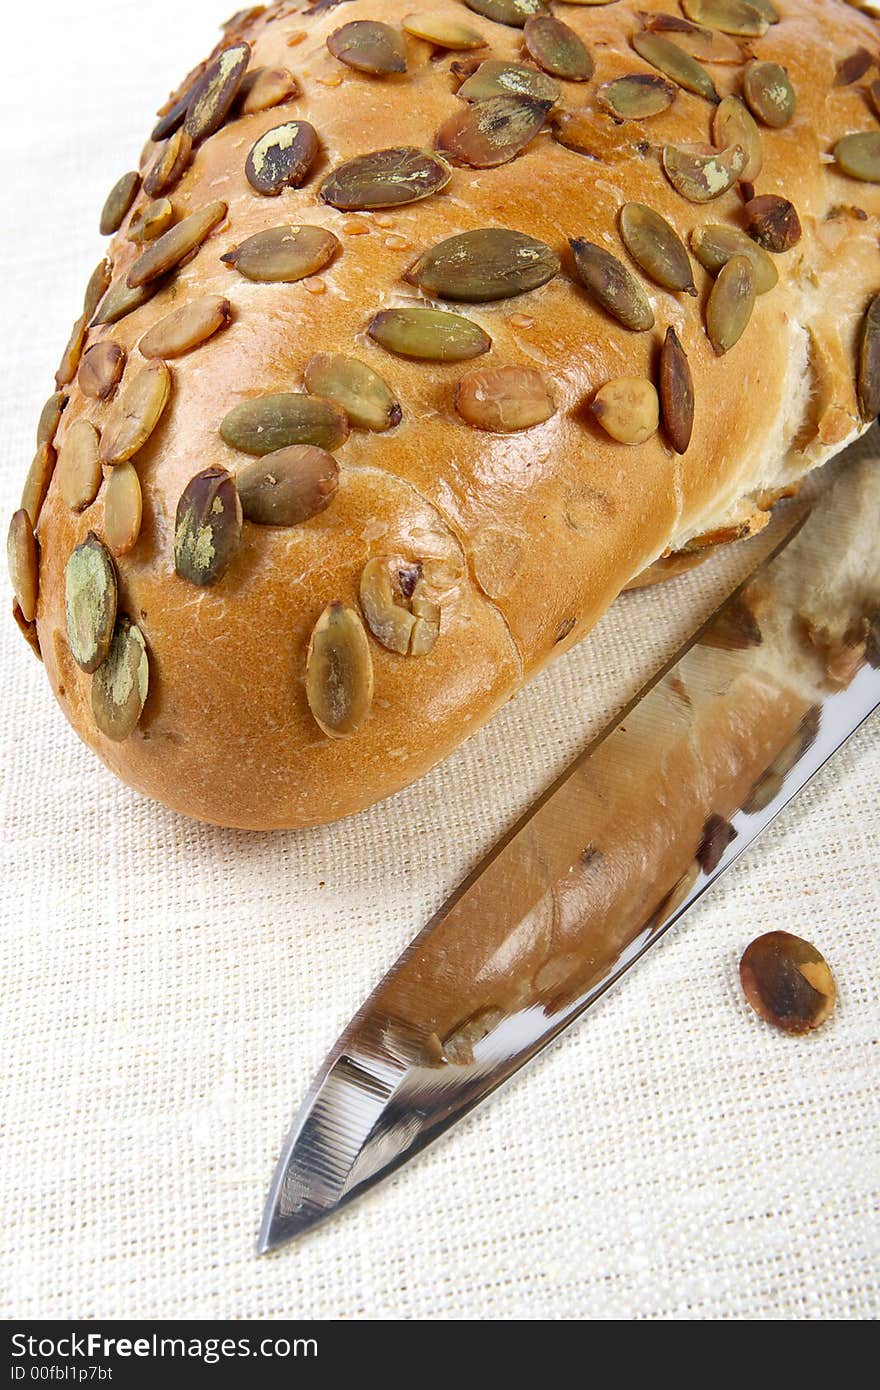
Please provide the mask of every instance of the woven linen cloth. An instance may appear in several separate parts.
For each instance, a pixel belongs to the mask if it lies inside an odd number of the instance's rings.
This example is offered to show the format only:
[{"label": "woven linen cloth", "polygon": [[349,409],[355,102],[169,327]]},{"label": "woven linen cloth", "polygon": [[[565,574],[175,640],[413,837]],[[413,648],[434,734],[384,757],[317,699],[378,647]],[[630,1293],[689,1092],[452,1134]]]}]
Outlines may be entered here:
[{"label": "woven linen cloth", "polygon": [[[339,825],[302,833],[249,834],[197,825],[121,786],[74,737],[54,703],[42,671],[8,619],[8,588],[0,628],[2,671],[0,1123],[0,1313],[7,1317],[407,1318],[418,1319],[870,1317],[878,1313],[880,1146],[878,973],[880,721],[870,721],[700,905],[615,990],[513,1082],[426,1153],[325,1227],[271,1258],[255,1259],[254,1238],[276,1155],[294,1110],[323,1056],[364,996],[432,911],[552,778],[747,572],[771,542],[766,534],[668,585],[620,599],[592,637],[556,663],[440,768],[401,795]],[[175,80],[213,45],[223,0],[67,3],[45,0],[34,19],[18,5],[6,28],[15,56],[2,82],[4,364],[0,411],[0,487],[6,517],[14,510],[33,447],[35,421],[100,248],[96,218],[108,187],[135,162],[153,112]],[[754,935],[779,926],[805,935],[827,954],[840,986],[837,1013],[823,1030],[801,1041],[779,1034],[751,1013],[738,987],[737,958]]]}]

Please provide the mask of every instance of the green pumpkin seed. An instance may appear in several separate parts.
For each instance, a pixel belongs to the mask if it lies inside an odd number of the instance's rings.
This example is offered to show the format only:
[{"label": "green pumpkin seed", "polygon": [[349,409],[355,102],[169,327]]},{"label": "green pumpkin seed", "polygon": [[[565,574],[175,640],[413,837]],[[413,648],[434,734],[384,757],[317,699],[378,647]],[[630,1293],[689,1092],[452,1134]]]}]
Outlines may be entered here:
[{"label": "green pumpkin seed", "polygon": [[875,183],[880,182],[880,131],[870,131],[850,134],[843,137],[836,143],[833,150],[834,156],[839,166],[847,175],[862,181]]},{"label": "green pumpkin seed", "polygon": [[329,51],[342,62],[355,70],[374,75],[389,75],[404,73],[407,67],[405,43],[399,31],[382,22],[367,20],[356,20],[346,24],[332,33],[326,41]]},{"label": "green pumpkin seed", "polygon": [[571,239],[569,243],[572,250],[579,279],[592,298],[615,319],[632,331],[646,331],[652,328],[655,322],[653,310],[640,284],[624,264],[608,251],[586,240]]},{"label": "green pumpkin seed", "polygon": [[134,202],[140,187],[140,176],[135,170],[122,175],[108,195],[102,210],[99,227],[100,234],[106,236],[111,235],[118,230]]},{"label": "green pumpkin seed", "polygon": [[468,373],[457,384],[453,395],[456,412],[472,427],[492,432],[509,433],[527,429],[544,422],[554,414],[555,404],[541,373],[533,368],[515,365],[481,369]]},{"label": "green pumpkin seed", "polygon": [[110,470],[103,495],[104,511],[103,527],[105,542],[114,555],[126,554],[134,547],[140,533],[142,518],[142,491],[137,471],[132,463],[126,461]]},{"label": "green pumpkin seed", "polygon": [[771,0],[748,0],[749,4],[765,17],[769,25],[773,25],[779,22],[780,16]]},{"label": "green pumpkin seed", "polygon": [[870,302],[863,321],[860,339],[857,389],[860,411],[865,420],[876,418],[880,413],[880,295],[876,295]]},{"label": "green pumpkin seed", "polygon": [[368,640],[361,619],[354,610],[335,601],[324,609],[311,634],[306,661],[306,695],[312,715],[324,733],[333,738],[349,737],[359,729],[369,715],[373,694],[373,669]]},{"label": "green pumpkin seed", "polygon": [[27,512],[33,527],[36,528],[41,510],[56,466],[56,452],[52,444],[46,442],[39,446],[29,469],[22,492],[21,508]]},{"label": "green pumpkin seed", "polygon": [[58,454],[57,475],[63,500],[72,511],[79,512],[91,505],[97,495],[102,479],[102,470],[98,455],[99,436],[95,426],[86,420],[80,419],[73,423],[66,434]]},{"label": "green pumpkin seed", "polygon": [[850,85],[862,78],[872,65],[874,60],[870,52],[865,47],[860,47],[838,63],[835,75],[835,86],[840,87]]},{"label": "green pumpkin seed", "polygon": [[597,96],[600,105],[614,116],[622,120],[641,120],[665,111],[671,106],[675,98],[675,87],[661,77],[651,74],[640,73],[626,75],[605,83],[598,89]]},{"label": "green pumpkin seed", "polygon": [[115,323],[145,303],[156,293],[160,286],[158,281],[136,288],[129,287],[122,278],[111,284],[91,319],[90,326]]},{"label": "green pumpkin seed", "polygon": [[237,95],[250,59],[250,47],[244,41],[225,50],[212,62],[198,82],[189,100],[183,128],[194,144],[201,142],[221,127]]},{"label": "green pumpkin seed", "polygon": [[98,306],[109,288],[111,281],[111,270],[109,258],[105,258],[95,268],[91,275],[84,295],[83,312],[87,320],[91,323]]},{"label": "green pumpkin seed", "polygon": [[332,402],[313,396],[297,393],[279,393],[256,397],[242,402],[228,413],[220,425],[220,433],[226,444],[247,454],[261,456],[295,444],[311,444],[331,452],[345,441],[350,430],[346,413]]},{"label": "green pumpkin seed", "polygon": [[310,358],[304,370],[305,387],[309,393],[330,401],[343,409],[353,427],[382,432],[398,424],[402,417],[401,407],[389,387],[379,374],[358,359],[340,354],[319,353]]},{"label": "green pumpkin seed", "polygon": [[134,731],[141,716],[148,692],[149,678],[149,662],[144,638],[138,627],[125,615],[121,615],[117,622],[106,659],[93,676],[91,691],[91,705],[96,724],[100,732],[113,741],[123,741]]},{"label": "green pumpkin seed", "polygon": [[766,33],[769,26],[767,18],[753,5],[745,0],[681,0],[681,7],[687,17],[696,24],[740,37],[759,37]]},{"label": "green pumpkin seed", "polygon": [[27,625],[34,622],[36,612],[39,583],[39,549],[29,515],[25,509],[19,509],[12,517],[7,538],[7,555],[8,569],[15,599],[21,610],[22,618]]},{"label": "green pumpkin seed", "polygon": [[556,275],[560,267],[558,255],[543,243],[522,233],[503,228],[486,228],[463,233],[447,238],[424,253],[404,277],[410,283],[418,285],[430,297],[469,302],[487,302],[507,298],[538,288]]},{"label": "green pumpkin seed", "polygon": [[543,70],[553,76],[564,80],[580,82],[588,80],[593,74],[594,64],[588,49],[574,30],[562,21],[550,15],[536,15],[529,18],[524,26],[523,37],[525,48]]},{"label": "green pumpkin seed", "polygon": [[171,389],[171,377],[167,365],[158,358],[148,362],[125,386],[112,407],[102,434],[98,456],[104,464],[113,465],[129,460],[144,446],[158,424],[167,404]]},{"label": "green pumpkin seed", "polygon": [[55,383],[58,388],[68,385],[72,382],[77,372],[88,327],[84,313],[74,324],[70,337],[65,347],[59,367],[55,375]]},{"label": "green pumpkin seed", "polygon": [[142,244],[156,240],[171,227],[174,220],[174,210],[170,200],[165,196],[148,203],[135,213],[130,222],[127,234],[129,240],[137,244]]},{"label": "green pumpkin seed", "polygon": [[412,146],[380,150],[356,157],[335,168],[322,185],[320,195],[322,201],[344,211],[367,210],[398,206],[418,201],[442,190],[448,184],[452,171],[444,160],[429,152]]},{"label": "green pumpkin seed", "polygon": [[496,167],[511,160],[524,150],[541,128],[551,107],[550,103],[519,96],[498,96],[468,106],[452,115],[443,125],[437,135],[437,148],[454,162],[476,168]]},{"label": "green pumpkin seed", "polygon": [[293,445],[255,460],[238,470],[235,480],[245,518],[256,524],[270,526],[292,526],[302,523],[326,509],[332,501],[338,488],[339,468],[333,456],[321,448],[310,445]]},{"label": "green pumpkin seed", "polygon": [[226,469],[216,466],[207,468],[193,477],[184,490],[177,507],[174,546],[175,570],[181,577],[200,587],[212,586],[222,578],[239,547],[241,536],[243,513],[235,481]]},{"label": "green pumpkin seed", "polygon": [[140,351],[145,358],[176,358],[187,353],[227,326],[231,320],[231,306],[229,300],[219,296],[206,296],[182,306],[158,321],[139,342]]},{"label": "green pumpkin seed", "polygon": [[285,187],[296,188],[303,183],[317,156],[319,147],[318,137],[313,127],[306,121],[291,121],[267,131],[254,143],[246,159],[245,170],[249,182],[256,191],[267,196],[278,196]]},{"label": "green pumpkin seed", "polygon": [[437,361],[455,361],[468,360],[488,351],[492,344],[489,335],[478,325],[460,315],[446,311],[420,307],[381,310],[371,321],[367,330],[369,336],[387,350],[406,357]]},{"label": "green pumpkin seed", "polygon": [[66,625],[69,646],[75,661],[86,672],[94,672],[106,658],[112,638],[117,609],[117,581],[115,568],[110,553],[91,530],[85,540],[72,551],[66,567],[65,578]]},{"label": "green pumpkin seed", "polygon": [[205,240],[213,229],[226,217],[228,204],[224,201],[216,201],[197,210],[172,227],[149,246],[132,267],[127,276],[127,283],[130,288],[140,288],[177,267],[181,261],[192,255]]},{"label": "green pumpkin seed", "polygon": [[718,31],[705,29],[678,15],[656,13],[649,17],[643,15],[646,29],[651,33],[674,35],[673,41],[675,45],[700,62],[741,65],[743,61],[743,51],[735,39]]},{"label": "green pumpkin seed", "polygon": [[620,213],[620,230],[623,241],[633,259],[643,272],[664,288],[696,295],[690,259],[684,245],[672,226],[659,214],[643,204],[632,202],[624,205]]},{"label": "green pumpkin seed", "polygon": [[659,376],[659,396],[664,430],[671,446],[678,455],[685,454],[691,442],[694,420],[694,390],[692,376],[687,356],[673,327],[668,326],[660,355]]},{"label": "green pumpkin seed", "polygon": [[751,259],[744,256],[733,256],[721,269],[710,294],[706,309],[706,328],[711,343],[717,354],[722,355],[731,349],[738,341],[744,332],[752,313],[755,300],[755,286]]},{"label": "green pumpkin seed", "polygon": [[772,128],[781,128],[792,120],[796,107],[796,96],[785,68],[775,63],[755,60],[747,64],[743,78],[743,91],[746,103],[754,116]]},{"label": "green pumpkin seed", "polygon": [[177,130],[160,150],[144,179],[144,192],[151,198],[156,198],[171,191],[177,184],[191,161],[193,153],[193,142],[191,136],[182,128]]},{"label": "green pumpkin seed", "polygon": [[56,391],[48,399],[42,409],[38,422],[36,438],[36,445],[38,449],[44,445],[53,443],[62,414],[69,398],[64,391]]},{"label": "green pumpkin seed", "polygon": [[777,254],[783,253],[793,248],[801,238],[802,230],[797,211],[790,201],[776,195],[761,195],[751,199],[744,207],[750,237],[764,250]]},{"label": "green pumpkin seed", "polygon": [[741,178],[748,182],[755,182],[763,166],[763,153],[760,131],[752,116],[744,104],[736,96],[726,96],[721,102],[714,113],[712,130],[714,143],[720,150],[739,145],[746,153],[746,161]]},{"label": "green pumpkin seed", "polygon": [[220,258],[223,262],[232,266],[241,274],[252,281],[292,283],[314,274],[327,265],[340,247],[340,242],[334,234],[321,227],[306,224],[298,226],[280,226],[256,233]]},{"label": "green pumpkin seed", "polygon": [[748,256],[752,263],[756,294],[763,294],[774,288],[778,281],[778,273],[771,257],[744,232],[736,227],[724,225],[706,225],[695,229],[691,234],[691,247],[698,261],[711,274],[716,275],[734,255]]},{"label": "green pumpkin seed", "polygon": [[465,0],[467,7],[474,12],[495,22],[504,24],[522,29],[530,16],[548,13],[544,0]]},{"label": "green pumpkin seed", "polygon": [[666,144],[663,148],[662,155],[663,169],[674,188],[690,202],[703,203],[716,199],[729,190],[741,176],[747,160],[746,152],[738,145],[719,151],[703,146]]},{"label": "green pumpkin seed", "polygon": [[78,384],[85,395],[94,400],[107,400],[114,394],[122,375],[126,357],[124,349],[117,342],[107,339],[91,346],[84,354],[77,375]]},{"label": "green pumpkin seed", "polygon": [[473,74],[464,81],[457,91],[457,97],[476,104],[498,96],[523,96],[553,104],[561,98],[561,89],[556,81],[544,74],[522,64],[506,62],[492,59],[482,62]]},{"label": "green pumpkin seed", "polygon": [[455,51],[466,51],[486,46],[486,40],[475,30],[446,15],[430,12],[418,12],[406,16],[402,22],[402,27],[407,33],[431,43],[438,47]]},{"label": "green pumpkin seed", "polygon": [[642,58],[663,73],[679,86],[705,98],[715,104],[720,100],[711,77],[699,62],[660,34],[647,31],[637,31],[631,41],[634,49]]}]

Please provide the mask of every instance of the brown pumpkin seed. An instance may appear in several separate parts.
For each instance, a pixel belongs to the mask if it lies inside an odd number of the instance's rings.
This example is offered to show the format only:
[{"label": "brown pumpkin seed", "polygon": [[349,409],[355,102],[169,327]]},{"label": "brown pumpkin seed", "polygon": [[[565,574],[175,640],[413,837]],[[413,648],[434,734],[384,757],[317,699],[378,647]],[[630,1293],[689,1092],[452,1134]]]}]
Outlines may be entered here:
[{"label": "brown pumpkin seed", "polygon": [[254,143],[246,159],[245,170],[249,182],[256,191],[267,196],[278,196],[285,187],[296,188],[303,183],[316,158],[319,146],[317,134],[307,121],[291,121],[268,130]]},{"label": "brown pumpkin seed", "polygon": [[175,268],[187,257],[192,255],[227,214],[227,202],[218,200],[197,210],[172,227],[149,246],[131,268],[126,279],[130,288],[140,288]]},{"label": "brown pumpkin seed", "polygon": [[486,40],[474,29],[447,15],[430,12],[418,12],[406,16],[402,22],[402,27],[407,33],[431,43],[440,48],[456,51],[466,51],[486,46]]},{"label": "brown pumpkin seed", "polygon": [[313,396],[297,393],[280,393],[256,397],[242,402],[227,413],[220,426],[220,435],[228,445],[250,455],[263,456],[293,445],[313,445],[331,452],[343,443],[349,434],[349,424],[345,412],[332,402]]},{"label": "brown pumpkin seed", "polygon": [[741,176],[747,160],[746,152],[738,145],[720,151],[701,145],[668,144],[663,147],[662,156],[663,169],[672,186],[687,200],[696,203],[704,203],[719,197],[730,189]]},{"label": "brown pumpkin seed", "polygon": [[22,492],[21,507],[28,513],[32,526],[36,528],[41,510],[56,466],[56,452],[52,444],[47,442],[39,446],[29,469]]},{"label": "brown pumpkin seed", "polygon": [[750,943],[740,961],[739,970],[742,987],[748,1003],[761,1018],[788,1033],[803,1034],[819,1027],[830,1017],[836,1003],[836,984],[827,963],[815,947],[801,938],[784,931],[773,931],[760,936]]},{"label": "brown pumpkin seed", "polygon": [[554,79],[534,69],[522,64],[490,59],[482,62],[473,74],[468,77],[459,88],[456,95],[466,102],[477,103],[501,96],[521,96],[553,104],[561,98],[561,89]]},{"label": "brown pumpkin seed", "polygon": [[436,154],[411,146],[380,150],[353,158],[335,168],[321,186],[320,195],[322,201],[344,211],[376,209],[398,206],[423,199],[443,189],[451,177],[450,167]]},{"label": "brown pumpkin seed", "polygon": [[324,609],[311,634],[306,661],[306,695],[312,715],[324,733],[333,738],[349,737],[359,729],[369,715],[373,694],[373,670],[368,641],[361,619],[354,610],[335,601]]},{"label": "brown pumpkin seed", "polygon": [[132,463],[126,461],[110,470],[103,495],[104,507],[103,529],[105,542],[114,555],[127,554],[134,546],[140,533],[142,518],[142,491],[137,471]]},{"label": "brown pumpkin seed", "polygon": [[857,388],[860,411],[864,419],[869,420],[880,415],[880,295],[876,295],[870,302],[863,321],[860,338]]},{"label": "brown pumpkin seed", "polygon": [[548,12],[543,0],[465,0],[467,7],[474,12],[495,22],[505,24],[511,27],[523,28],[529,17]]},{"label": "brown pumpkin seed", "polygon": [[42,661],[42,655],[35,622],[28,622],[25,618],[17,600],[13,598],[12,611],[13,619],[25,639],[38,659]]},{"label": "brown pumpkin seed", "polygon": [[635,262],[646,275],[664,288],[696,295],[691,262],[685,247],[675,230],[662,216],[643,204],[632,202],[624,205],[620,213],[620,231],[623,242]]},{"label": "brown pumpkin seed", "polygon": [[634,331],[646,331],[652,328],[655,322],[653,310],[640,283],[620,260],[604,249],[586,240],[572,239],[569,243],[573,252],[576,270],[581,283],[595,301],[621,324]]},{"label": "brown pumpkin seed", "polygon": [[403,277],[409,282],[419,286],[424,293],[432,297],[469,302],[487,302],[511,297],[539,287],[555,276],[560,267],[559,257],[544,243],[517,231],[496,227],[470,231],[447,238],[425,252]]},{"label": "brown pumpkin seed", "polygon": [[550,103],[519,96],[499,96],[473,104],[452,115],[443,125],[437,135],[437,148],[455,162],[477,168],[490,168],[508,162],[524,150],[541,128],[551,107]]},{"label": "brown pumpkin seed", "polygon": [[300,89],[296,80],[285,67],[265,67],[246,73],[239,89],[242,115],[254,114],[291,101],[300,95]]},{"label": "brown pumpkin seed", "polygon": [[367,330],[369,336],[387,350],[406,357],[437,361],[457,361],[471,359],[488,351],[492,344],[489,335],[478,325],[458,314],[429,308],[411,307],[380,311],[371,321]]},{"label": "brown pumpkin seed", "polygon": [[880,131],[870,131],[849,134],[838,140],[834,147],[833,152],[838,165],[847,175],[862,181],[875,183],[880,182]]},{"label": "brown pumpkin seed", "polygon": [[706,225],[695,229],[691,235],[691,246],[698,261],[711,274],[716,275],[733,255],[745,255],[752,261],[756,294],[768,293],[778,282],[778,272],[770,256],[739,228],[725,225]]},{"label": "brown pumpkin seed", "polygon": [[80,388],[85,395],[96,400],[108,400],[114,393],[122,376],[126,355],[124,349],[117,343],[111,340],[103,340],[87,350],[81,361],[77,377]]},{"label": "brown pumpkin seed", "polygon": [[150,299],[160,287],[160,283],[155,281],[148,285],[136,288],[129,287],[122,278],[111,284],[103,298],[90,322],[90,326],[115,323],[132,312]]},{"label": "brown pumpkin seed", "polygon": [[140,187],[140,175],[134,170],[121,176],[107,197],[102,210],[99,226],[100,234],[106,236],[111,235],[118,230],[134,202]]},{"label": "brown pumpkin seed", "polygon": [[355,358],[339,354],[319,353],[308,360],[304,372],[304,379],[307,391],[339,406],[345,413],[353,426],[376,432],[382,432],[398,424],[402,417],[401,406],[386,383],[372,368]]},{"label": "brown pumpkin seed", "polygon": [[420,565],[410,565],[399,557],[382,556],[371,559],[363,570],[359,587],[360,602],[368,627],[378,642],[390,650],[402,655],[421,655],[431,650],[439,634],[440,608],[428,596]]},{"label": "brown pumpkin seed", "polygon": [[187,88],[161,115],[151,133],[150,140],[155,143],[160,143],[178,131],[184,120],[192,93],[192,88]]},{"label": "brown pumpkin seed", "polygon": [[772,128],[781,128],[792,120],[796,107],[795,93],[785,68],[773,62],[753,60],[747,64],[743,78],[743,91],[746,103],[754,116]]},{"label": "brown pumpkin seed", "polygon": [[248,27],[257,19],[266,13],[267,5],[255,5],[242,8],[237,11],[220,26],[225,34],[238,33]]},{"label": "brown pumpkin seed", "polygon": [[144,192],[151,198],[156,198],[171,191],[177,184],[191,162],[193,151],[193,140],[184,129],[178,129],[161,149],[144,179]]},{"label": "brown pumpkin seed", "polygon": [[42,409],[38,422],[36,438],[36,445],[38,449],[44,445],[53,443],[62,414],[68,400],[67,394],[62,391],[56,391],[48,399]]},{"label": "brown pumpkin seed", "polygon": [[137,244],[142,244],[156,240],[170,228],[174,220],[174,210],[169,198],[163,197],[146,204],[133,215],[129,225],[127,235],[129,240]]},{"label": "brown pumpkin seed", "polygon": [[117,609],[117,579],[114,565],[108,550],[90,530],[85,540],[72,551],[66,567],[65,577],[66,629],[71,652],[77,664],[86,672],[94,672],[106,658],[112,638]]},{"label": "brown pumpkin seed", "polygon": [[144,446],[158,424],[167,404],[171,389],[171,377],[167,365],[157,358],[148,362],[126,385],[112,407],[102,434],[98,455],[103,463],[114,465],[129,460]]},{"label": "brown pumpkin seed", "polygon": [[99,435],[94,425],[83,418],[73,423],[66,434],[58,454],[57,471],[59,484],[63,500],[72,511],[79,512],[91,505],[97,495],[102,479],[102,471],[98,456]]},{"label": "brown pumpkin seed", "polygon": [[35,620],[39,582],[39,549],[29,515],[25,509],[19,509],[11,519],[7,539],[7,555],[8,569],[14,595],[25,623],[31,623]]},{"label": "brown pumpkin seed", "polygon": [[683,455],[690,445],[694,421],[694,390],[692,376],[687,356],[673,327],[668,326],[660,355],[659,374],[659,397],[664,430],[671,446],[677,454]]},{"label": "brown pumpkin seed", "polygon": [[340,247],[340,242],[334,234],[320,227],[307,224],[298,226],[280,226],[256,233],[221,257],[223,262],[232,266],[241,274],[252,281],[292,283],[315,274],[328,264]]},{"label": "brown pumpkin seed", "polygon": [[507,366],[482,369],[469,373],[460,380],[455,388],[454,403],[456,410],[469,425],[484,430],[503,433],[520,431],[544,422],[554,414],[555,405],[542,375],[535,368]]},{"label": "brown pumpkin seed", "polygon": [[326,509],[332,501],[338,488],[339,468],[333,456],[324,450],[311,445],[294,445],[254,460],[238,470],[235,477],[244,517],[253,523],[269,526],[291,526],[302,523]]},{"label": "brown pumpkin seed", "polygon": [[91,322],[98,306],[109,288],[111,281],[111,271],[109,258],[105,258],[95,268],[91,275],[84,295],[83,312],[87,320]]},{"label": "brown pumpkin seed", "polygon": [[177,507],[174,546],[175,570],[181,577],[200,587],[211,586],[221,579],[239,548],[243,517],[242,508],[235,482],[226,469],[216,466],[207,468],[193,477],[184,490]]},{"label": "brown pumpkin seed", "polygon": [[58,388],[68,385],[72,382],[77,372],[81,357],[88,326],[86,317],[84,313],[74,324],[71,334],[63,353],[60,365],[55,375],[55,381]]},{"label": "brown pumpkin seed", "polygon": [[874,61],[872,56],[865,47],[860,47],[838,63],[835,76],[835,86],[840,87],[850,85],[865,75]]},{"label": "brown pumpkin seed", "polygon": [[751,114],[743,103],[736,96],[725,96],[714,113],[712,129],[714,144],[721,149],[739,145],[746,153],[746,162],[741,178],[752,183],[759,175],[763,166],[763,153],[760,131]]},{"label": "brown pumpkin seed", "polygon": [[139,343],[140,351],[145,358],[175,358],[183,355],[202,344],[217,332],[227,327],[231,320],[231,306],[229,300],[219,296],[206,296],[182,306],[161,319],[148,330]]},{"label": "brown pumpkin seed", "polygon": [[735,39],[718,31],[705,29],[678,15],[659,13],[648,16],[643,15],[645,27],[649,32],[661,34],[674,34],[674,44],[702,63],[741,64],[743,60],[743,51]]},{"label": "brown pumpkin seed", "polygon": [[197,84],[189,101],[183,128],[194,144],[201,142],[221,127],[237,95],[250,58],[250,46],[243,42],[222,51],[209,66]]},{"label": "brown pumpkin seed", "polygon": [[399,31],[382,22],[367,20],[358,20],[347,23],[333,32],[326,41],[329,51],[342,62],[353,69],[373,75],[387,75],[404,73],[407,67],[405,41]]},{"label": "brown pumpkin seed", "polygon": [[744,0],[681,0],[681,7],[687,17],[694,23],[732,35],[742,37],[762,37],[769,27],[768,19],[754,6]]},{"label": "brown pumpkin seed", "polygon": [[138,627],[126,615],[119,615],[106,659],[94,674],[91,687],[91,705],[96,724],[100,732],[113,741],[123,741],[135,730],[147,698],[149,679],[149,664],[145,641]]},{"label": "brown pumpkin seed", "polygon": [[526,50],[545,72],[564,80],[580,82],[586,81],[593,75],[594,64],[588,49],[574,30],[562,21],[550,15],[534,15],[529,18],[524,26],[523,39]]},{"label": "brown pumpkin seed", "polygon": [[791,202],[775,195],[760,195],[747,202],[744,207],[749,235],[763,250],[779,254],[788,251],[797,244],[801,236],[801,224],[796,210]]},{"label": "brown pumpkin seed", "polygon": [[668,77],[679,86],[705,98],[715,104],[720,100],[711,77],[698,61],[661,34],[644,31],[634,33],[631,41],[634,49],[643,59]]},{"label": "brown pumpkin seed", "polygon": [[597,391],[590,408],[594,417],[607,433],[618,442],[632,446],[643,443],[657,432],[659,424],[659,402],[657,392],[652,383],[644,378],[618,378],[608,382]]},{"label": "brown pumpkin seed", "polygon": [[597,96],[600,105],[614,116],[622,120],[641,120],[668,110],[675,98],[675,87],[663,78],[653,74],[637,73],[626,75],[605,83],[598,89]]},{"label": "brown pumpkin seed", "polygon": [[721,269],[710,294],[706,308],[706,330],[713,347],[718,355],[723,355],[735,345],[743,334],[753,311],[755,299],[755,287],[752,263],[747,256],[734,255]]}]

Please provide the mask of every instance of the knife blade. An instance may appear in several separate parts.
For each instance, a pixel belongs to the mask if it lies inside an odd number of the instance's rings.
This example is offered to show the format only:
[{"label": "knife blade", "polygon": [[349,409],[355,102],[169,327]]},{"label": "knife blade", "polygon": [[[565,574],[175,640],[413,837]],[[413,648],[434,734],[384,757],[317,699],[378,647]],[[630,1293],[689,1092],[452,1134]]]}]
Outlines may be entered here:
[{"label": "knife blade", "polygon": [[456,1122],[574,1021],[634,964],[726,870],[880,702],[880,462],[853,465],[681,651],[567,769],[443,905],[377,986],[328,1054],[300,1108],[276,1166],[257,1242],[263,1254],[322,1221],[387,1175]]}]

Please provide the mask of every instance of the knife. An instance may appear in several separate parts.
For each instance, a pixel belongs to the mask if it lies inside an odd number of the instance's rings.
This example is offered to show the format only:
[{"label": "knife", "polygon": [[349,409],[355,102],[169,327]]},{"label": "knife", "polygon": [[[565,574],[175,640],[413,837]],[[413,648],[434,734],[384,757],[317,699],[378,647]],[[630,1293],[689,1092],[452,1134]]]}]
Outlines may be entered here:
[{"label": "knife", "polygon": [[801,514],[777,549],[601,735],[579,756],[442,906],[367,999],[329,1053],[303,1102],[278,1161],[259,1234],[258,1253],[266,1253],[333,1214],[442,1134],[573,1022],[663,935],[731,864],[880,703],[880,462],[852,464],[808,513]]}]

